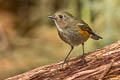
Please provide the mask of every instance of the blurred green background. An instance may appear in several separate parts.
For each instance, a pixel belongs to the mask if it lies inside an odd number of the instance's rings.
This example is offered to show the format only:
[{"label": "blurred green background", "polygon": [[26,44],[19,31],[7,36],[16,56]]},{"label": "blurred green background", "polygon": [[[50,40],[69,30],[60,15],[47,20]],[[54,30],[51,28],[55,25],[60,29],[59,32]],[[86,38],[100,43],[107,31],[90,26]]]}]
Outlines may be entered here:
[{"label": "blurred green background", "polygon": [[[120,39],[119,34],[120,36],[120,0],[0,0],[0,80],[22,73],[35,68],[41,66],[58,62],[63,60],[67,54],[70,49],[70,46],[64,43],[58,36],[54,22],[49,19],[48,16],[53,14],[55,12],[61,10],[65,10],[82,19],[89,24],[93,31],[102,36],[104,38],[101,40],[97,41],[90,39],[85,43],[85,51],[86,53],[103,47],[119,40]],[[77,47],[76,47],[70,56],[71,57],[79,56],[82,53],[81,46]]]}]

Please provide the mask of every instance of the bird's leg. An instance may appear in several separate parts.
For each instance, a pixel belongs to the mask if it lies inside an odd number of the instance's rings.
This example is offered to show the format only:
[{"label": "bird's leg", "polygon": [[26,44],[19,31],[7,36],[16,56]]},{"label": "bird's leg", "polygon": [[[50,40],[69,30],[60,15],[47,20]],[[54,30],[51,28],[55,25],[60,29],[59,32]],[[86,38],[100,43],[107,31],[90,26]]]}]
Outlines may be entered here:
[{"label": "bird's leg", "polygon": [[67,59],[70,54],[74,48],[75,47],[71,46],[71,49],[65,58],[64,61],[63,66],[67,61]]},{"label": "bird's leg", "polygon": [[82,43],[82,51],[83,49],[82,60],[85,64],[86,62],[84,52],[84,43]]}]

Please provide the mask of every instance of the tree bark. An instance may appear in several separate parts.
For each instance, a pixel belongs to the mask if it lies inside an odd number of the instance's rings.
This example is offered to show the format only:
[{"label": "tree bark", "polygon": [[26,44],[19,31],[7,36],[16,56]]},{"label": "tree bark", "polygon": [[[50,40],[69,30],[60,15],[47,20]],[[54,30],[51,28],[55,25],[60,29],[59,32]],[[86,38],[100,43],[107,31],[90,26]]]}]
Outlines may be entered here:
[{"label": "tree bark", "polygon": [[118,43],[112,43],[114,44],[105,47],[101,49],[95,50],[97,51],[90,52],[87,54],[85,54],[86,64],[83,63],[81,59],[81,56],[74,58],[70,59],[67,65],[66,63],[62,68],[61,66],[63,62],[53,64],[40,67],[30,71],[24,73],[10,78],[4,80],[120,80],[120,41],[116,42]]}]

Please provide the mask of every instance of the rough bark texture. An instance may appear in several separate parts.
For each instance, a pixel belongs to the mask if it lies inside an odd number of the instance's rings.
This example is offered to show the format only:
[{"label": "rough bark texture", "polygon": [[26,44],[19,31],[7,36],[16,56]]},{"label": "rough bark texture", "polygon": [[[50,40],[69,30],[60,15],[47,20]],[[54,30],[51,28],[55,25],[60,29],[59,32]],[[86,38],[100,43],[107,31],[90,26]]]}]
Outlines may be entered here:
[{"label": "rough bark texture", "polygon": [[84,64],[81,60],[81,56],[71,59],[70,60],[63,68],[61,67],[62,63],[62,62],[45,66],[41,67],[35,69],[22,74],[18,75],[17,76],[6,79],[7,80],[120,80],[120,41],[118,41],[118,42],[111,45],[107,46],[103,48],[89,53],[85,55],[86,61],[87,59],[87,64]]}]

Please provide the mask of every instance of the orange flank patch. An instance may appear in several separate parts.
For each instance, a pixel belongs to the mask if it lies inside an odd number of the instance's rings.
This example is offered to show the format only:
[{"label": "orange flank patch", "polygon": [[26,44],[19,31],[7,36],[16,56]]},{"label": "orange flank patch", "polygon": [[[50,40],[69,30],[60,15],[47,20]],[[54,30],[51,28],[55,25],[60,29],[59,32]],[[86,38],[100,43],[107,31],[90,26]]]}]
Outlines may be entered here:
[{"label": "orange flank patch", "polygon": [[89,37],[91,35],[86,31],[83,30],[79,28],[78,29],[81,35],[82,34],[84,36]]}]

